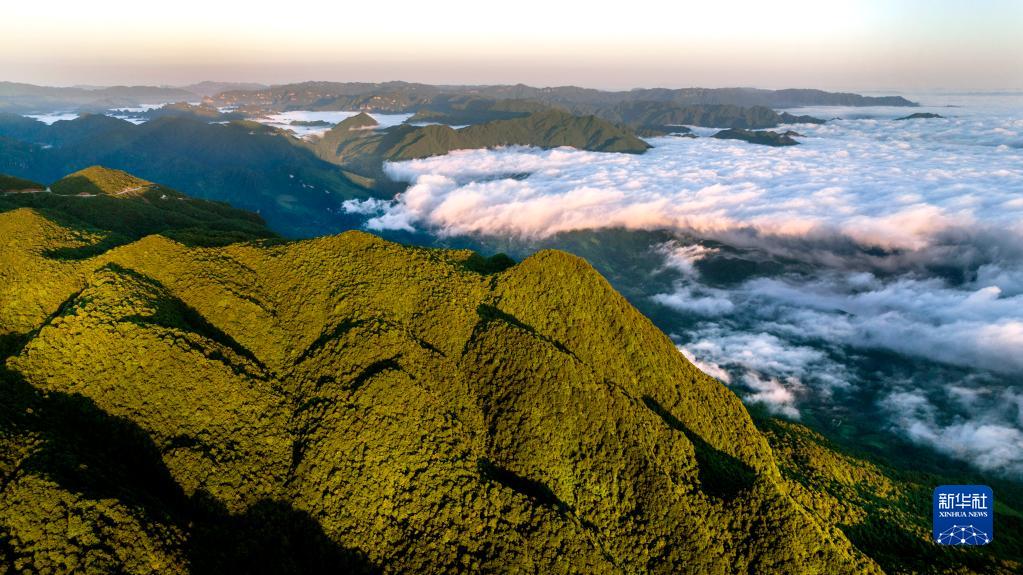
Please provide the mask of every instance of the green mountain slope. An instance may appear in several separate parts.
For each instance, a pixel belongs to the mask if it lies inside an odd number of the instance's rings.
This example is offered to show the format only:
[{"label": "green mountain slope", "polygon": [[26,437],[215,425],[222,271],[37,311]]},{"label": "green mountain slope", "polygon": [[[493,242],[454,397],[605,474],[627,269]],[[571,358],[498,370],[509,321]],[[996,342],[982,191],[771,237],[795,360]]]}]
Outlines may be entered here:
[{"label": "green mountain slope", "polygon": [[[163,573],[167,572],[604,573],[878,573],[870,547],[856,548],[840,528],[875,513],[853,500],[843,512],[829,499],[835,482],[871,490],[884,479],[841,472],[858,464],[817,445],[815,474],[790,472],[804,443],[777,453],[781,431],[761,432],[734,394],[687,362],[674,345],[584,261],[560,252],[543,251],[517,264],[464,251],[403,247],[360,232],[299,242],[255,241],[213,247],[153,235],[103,250],[110,229],[76,223],[57,209],[16,208],[0,213],[0,386],[0,564],[17,571]],[[80,201],[105,198],[142,209],[144,197],[60,197]],[[64,257],[92,249],[90,257]]]}]

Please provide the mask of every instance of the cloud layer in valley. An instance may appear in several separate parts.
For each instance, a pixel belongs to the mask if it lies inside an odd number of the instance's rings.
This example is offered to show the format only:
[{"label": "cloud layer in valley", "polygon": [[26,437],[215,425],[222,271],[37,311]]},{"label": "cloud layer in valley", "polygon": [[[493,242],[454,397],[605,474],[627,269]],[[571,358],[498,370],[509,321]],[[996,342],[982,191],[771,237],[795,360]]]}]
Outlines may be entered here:
[{"label": "cloud layer in valley", "polygon": [[[868,272],[828,270],[811,275],[786,273],[776,277],[757,277],[727,289],[707,284],[699,274],[699,262],[716,254],[699,245],[670,242],[657,248],[665,257],[665,268],[680,271],[670,292],[653,294],[652,300],[688,318],[686,333],[674,335],[684,353],[707,373],[734,387],[748,402],[762,404],[775,413],[799,419],[801,407],[849,403],[851,394],[881,416],[885,428],[984,470],[1023,476],[1023,392],[1017,387],[1023,375],[1023,292],[1018,271],[1010,273],[988,264],[969,282],[953,286],[938,277],[920,278],[907,274],[883,279]],[[879,351],[892,354],[881,359],[887,365],[904,361],[906,365],[879,374],[869,354]]]},{"label": "cloud layer in valley", "polygon": [[[796,419],[806,407],[841,404],[853,395],[871,404],[883,427],[986,470],[1023,475],[1023,427],[1018,386],[1023,374],[1023,103],[966,98],[967,108],[922,108],[950,117],[943,119],[896,121],[906,109],[808,110],[822,117],[847,117],[819,126],[796,126],[806,136],[799,147],[771,148],[709,138],[652,140],[656,147],[642,156],[519,148],[454,152],[445,156],[387,165],[388,175],[411,186],[393,202],[348,203],[347,210],[366,215],[370,229],[424,230],[443,236],[472,235],[540,240],[568,231],[616,228],[671,231],[679,239],[650,247],[661,267],[649,270],[651,277],[671,277],[667,287],[633,286],[666,313],[675,314],[679,348],[704,370],[732,386],[748,401]],[[756,272],[733,282],[703,276],[700,266],[740,258],[771,262],[774,272]],[[964,388],[976,396],[967,408]]]}]

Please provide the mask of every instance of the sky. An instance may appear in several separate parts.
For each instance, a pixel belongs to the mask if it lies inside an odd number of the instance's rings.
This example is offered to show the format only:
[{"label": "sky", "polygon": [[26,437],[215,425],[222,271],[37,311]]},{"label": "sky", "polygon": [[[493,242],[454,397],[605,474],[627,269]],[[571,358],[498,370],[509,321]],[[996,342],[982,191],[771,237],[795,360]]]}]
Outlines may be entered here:
[{"label": "sky", "polygon": [[539,0],[492,3],[463,0],[394,0],[378,3],[183,0],[161,3],[115,0],[16,1],[3,6],[4,34],[0,36],[0,80],[56,85],[185,84],[206,79],[282,83],[307,80],[366,81],[400,80],[460,84],[520,82],[540,86],[573,84],[596,88],[753,86],[767,88],[800,87],[860,90],[1023,90],[1023,3],[1018,0],[814,0],[678,2],[639,0],[612,3]]}]

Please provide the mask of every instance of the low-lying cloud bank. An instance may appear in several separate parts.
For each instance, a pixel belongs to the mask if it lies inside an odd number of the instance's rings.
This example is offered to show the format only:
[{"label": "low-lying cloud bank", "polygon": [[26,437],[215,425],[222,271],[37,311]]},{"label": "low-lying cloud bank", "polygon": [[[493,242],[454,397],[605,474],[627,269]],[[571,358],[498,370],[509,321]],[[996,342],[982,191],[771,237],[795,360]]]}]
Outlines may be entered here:
[{"label": "low-lying cloud bank", "polygon": [[925,394],[917,390],[894,392],[882,402],[893,421],[911,439],[931,446],[937,450],[960,459],[971,461],[982,470],[997,471],[1016,476],[1023,476],[1023,396],[1012,389],[993,393],[983,387],[976,388],[950,385],[944,391],[948,399],[957,402],[974,415],[970,417],[945,415]]},{"label": "low-lying cloud bank", "polygon": [[[394,202],[346,203],[346,210],[367,215],[370,229],[426,230],[442,236],[471,235],[542,239],[567,231],[609,229],[672,230],[680,240],[652,247],[663,264],[650,275],[671,274],[673,287],[647,294],[651,300],[681,318],[680,347],[696,364],[740,391],[748,401],[761,403],[788,417],[799,417],[801,408],[878,384],[870,374],[870,353],[890,353],[939,367],[883,387],[872,399],[890,429],[987,470],[1023,474],[1023,415],[1004,408],[1004,402],[977,402],[970,411],[947,389],[964,386],[962,374],[981,374],[967,384],[984,397],[1019,397],[1018,383],[1023,380],[1023,128],[1022,107],[1010,111],[960,108],[938,110],[952,119],[893,121],[894,116],[829,122],[822,126],[798,126],[806,136],[801,147],[771,148],[715,139],[655,139],[655,148],[642,156],[520,148],[466,151],[385,166],[389,176],[411,184]],[[700,265],[738,252],[779,264],[782,270],[727,283],[702,277]],[[914,398],[913,409],[898,409]]]}]

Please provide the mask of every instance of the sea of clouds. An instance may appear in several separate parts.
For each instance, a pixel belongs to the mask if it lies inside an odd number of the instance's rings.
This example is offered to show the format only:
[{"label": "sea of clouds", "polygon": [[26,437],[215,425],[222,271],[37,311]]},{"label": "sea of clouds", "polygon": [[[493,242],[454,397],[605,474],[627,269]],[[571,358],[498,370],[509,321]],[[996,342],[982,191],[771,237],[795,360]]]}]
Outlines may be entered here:
[{"label": "sea of clouds", "polygon": [[[747,399],[797,419],[803,406],[828,401],[867,386],[866,357],[878,350],[936,367],[883,380],[871,400],[892,431],[984,468],[1023,476],[1023,96],[931,96],[932,108],[823,108],[798,111],[832,119],[827,124],[790,126],[804,135],[798,147],[773,148],[726,140],[658,138],[650,140],[655,147],[644,155],[591,153],[570,149],[542,150],[523,148],[459,151],[440,157],[389,164],[387,174],[411,186],[393,201],[348,202],[348,211],[367,215],[369,229],[424,230],[443,236],[473,235],[544,239],[566,231],[614,228],[675,231],[680,239],[651,247],[664,264],[650,274],[673,273],[672,289],[647,294],[651,301],[685,319],[686,332],[674,335],[684,353],[709,373],[731,385]],[[709,281],[700,274],[701,263],[723,255],[722,251],[741,251],[786,264],[783,272],[757,275],[733,284]],[[896,117],[919,111],[938,112],[946,119],[896,121]]]}]

